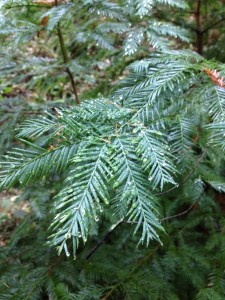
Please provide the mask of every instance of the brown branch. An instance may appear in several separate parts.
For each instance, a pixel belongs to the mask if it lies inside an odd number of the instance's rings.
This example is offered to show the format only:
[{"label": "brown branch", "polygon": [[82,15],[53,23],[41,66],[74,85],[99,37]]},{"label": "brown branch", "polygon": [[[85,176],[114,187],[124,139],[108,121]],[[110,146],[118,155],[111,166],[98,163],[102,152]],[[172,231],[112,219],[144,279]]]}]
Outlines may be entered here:
[{"label": "brown branch", "polygon": [[206,32],[214,27],[224,21],[225,21],[225,17],[216,22],[210,25],[200,32],[202,32],[202,34]]},{"label": "brown branch", "polygon": [[[182,216],[186,214],[193,209],[198,202],[201,195],[200,195],[196,201],[189,206],[189,208],[188,208],[184,211],[180,213],[174,215],[168,216],[159,220],[161,222],[163,222],[170,219],[176,218]],[[123,221],[123,223],[130,224],[136,224],[139,222]]]},{"label": "brown branch", "polygon": [[[125,223],[126,224],[136,224],[139,222],[124,221],[124,219],[121,220],[111,227],[111,228],[106,234],[103,238],[89,253],[85,258],[86,260],[90,259],[90,258],[105,242],[109,237],[120,225]],[[160,222],[164,222],[164,221],[179,217],[180,217],[186,214],[193,209],[198,202],[198,201],[200,197],[193,203],[192,203],[190,207],[184,211],[180,213],[174,215],[168,216],[164,218],[160,219]],[[108,299],[106,298],[108,297],[104,298],[102,299]]]},{"label": "brown branch", "polygon": [[195,13],[196,31],[196,48],[197,52],[201,55],[203,51],[203,34],[201,30],[201,17],[200,13],[201,5],[201,0],[198,0],[196,3],[195,9]]},{"label": "brown branch", "polygon": [[160,222],[164,222],[164,221],[168,220],[182,216],[186,214],[194,208],[196,204],[197,204],[199,199],[198,199],[193,203],[192,204],[189,208],[182,212],[174,215],[168,216],[164,218],[161,219]]},{"label": "brown branch", "polygon": [[109,237],[118,227],[118,226],[124,222],[123,220],[125,219],[121,219],[121,220],[116,223],[117,224],[112,225],[110,229],[99,243],[91,250],[85,258],[87,261],[98,249]]},{"label": "brown branch", "polygon": [[111,295],[123,282],[124,281],[120,282],[113,286],[107,293],[103,298],[100,299],[102,300],[107,300]]},{"label": "brown branch", "polygon": [[[59,41],[62,54],[63,58],[63,60],[66,65],[69,63],[69,59],[66,48],[62,32],[60,22],[59,22],[57,26],[57,33]],[[72,73],[69,67],[67,66],[66,69],[66,71],[69,77],[73,91],[76,103],[78,106],[80,103],[80,101],[78,95],[76,86],[76,82],[75,81]],[[55,5],[57,6],[59,1],[55,0]]]},{"label": "brown branch", "polygon": [[70,79],[71,83],[75,98],[77,105],[81,104],[80,103],[80,101],[78,95],[76,86],[76,82],[75,81],[72,73],[69,67],[68,68],[67,66],[66,71]]}]

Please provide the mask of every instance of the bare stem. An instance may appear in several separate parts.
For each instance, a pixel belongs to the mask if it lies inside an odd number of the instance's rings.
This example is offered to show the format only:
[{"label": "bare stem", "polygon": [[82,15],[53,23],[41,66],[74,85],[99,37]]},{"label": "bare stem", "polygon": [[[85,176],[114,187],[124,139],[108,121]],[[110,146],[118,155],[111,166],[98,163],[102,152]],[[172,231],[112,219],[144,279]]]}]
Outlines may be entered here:
[{"label": "bare stem", "polygon": [[[68,65],[69,59],[63,36],[60,23],[59,21],[57,28],[57,33],[59,41],[62,54],[64,63]],[[66,71],[69,77],[72,87],[75,98],[76,104],[79,105],[80,103],[80,102],[77,91],[76,83],[74,79],[73,75],[69,67],[67,65],[66,70]],[[59,1],[55,0],[55,5],[57,6]]]},{"label": "bare stem", "polygon": [[123,219],[121,219],[121,220],[116,223],[117,224],[112,225],[110,229],[103,238],[90,252],[85,258],[87,261],[98,249],[109,237],[115,230],[119,225],[123,223]]},{"label": "bare stem", "polygon": [[201,16],[200,12],[201,6],[201,0],[196,1],[195,12],[196,30],[196,48],[197,52],[201,55],[203,52],[203,32],[201,30]]},{"label": "bare stem", "polygon": [[223,18],[222,18],[214,23],[213,23],[207,27],[203,30],[202,29],[202,33],[204,33],[216,26],[224,21],[225,21],[225,17]]}]

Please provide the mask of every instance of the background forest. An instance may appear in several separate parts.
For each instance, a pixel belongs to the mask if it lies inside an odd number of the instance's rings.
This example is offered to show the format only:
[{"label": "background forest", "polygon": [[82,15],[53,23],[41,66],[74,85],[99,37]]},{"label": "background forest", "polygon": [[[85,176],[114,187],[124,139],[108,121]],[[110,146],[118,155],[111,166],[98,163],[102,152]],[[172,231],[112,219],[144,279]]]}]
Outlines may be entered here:
[{"label": "background forest", "polygon": [[86,0],[0,0],[0,190],[0,300],[70,300],[74,299],[131,300],[190,300],[225,299],[225,140],[225,2],[221,0],[126,0],[122,1]]}]

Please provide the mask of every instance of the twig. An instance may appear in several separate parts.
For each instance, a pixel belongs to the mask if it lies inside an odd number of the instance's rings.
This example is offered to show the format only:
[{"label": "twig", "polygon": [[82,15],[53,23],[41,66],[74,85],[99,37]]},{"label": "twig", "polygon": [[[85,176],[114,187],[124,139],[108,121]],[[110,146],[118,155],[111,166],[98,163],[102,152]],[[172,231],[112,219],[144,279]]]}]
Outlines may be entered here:
[{"label": "twig", "polygon": [[[105,242],[109,237],[120,225],[124,223],[127,224],[135,224],[139,222],[124,221],[124,219],[119,220],[117,223],[113,225],[103,238],[88,254],[85,258],[86,260],[90,259],[90,258]],[[190,211],[191,211],[194,206],[198,203],[198,200],[196,200],[189,208],[182,212],[174,215],[168,216],[160,220],[160,222],[164,222],[164,221],[182,216],[186,214]]]},{"label": "twig", "polygon": [[97,250],[109,237],[115,230],[115,229],[119,227],[118,226],[124,222],[124,219],[119,220],[116,224],[112,225],[110,229],[100,242],[91,250],[85,258],[87,261]]},{"label": "twig", "polygon": [[203,51],[203,34],[201,30],[201,0],[198,0],[195,5],[195,14],[196,32],[196,51],[201,55]]},{"label": "twig", "polygon": [[171,219],[176,218],[182,216],[186,214],[190,211],[191,211],[194,206],[195,208],[195,206],[198,202],[199,199],[197,199],[189,208],[182,212],[177,214],[166,217],[161,219],[160,222],[161,222]]},{"label": "twig", "polygon": [[66,71],[70,79],[74,94],[77,105],[81,104],[80,103],[80,101],[77,93],[76,84],[72,73],[69,67],[68,68],[67,66]]},{"label": "twig", "polygon": [[[193,203],[192,202],[191,206],[184,211],[180,213],[174,215],[168,216],[159,220],[161,222],[163,222],[170,219],[176,218],[182,216],[186,214],[190,211],[191,211],[194,206],[195,208],[195,206],[198,202],[201,195],[200,195],[197,200]],[[130,224],[136,224],[139,222],[123,221],[123,223]]]},{"label": "twig", "polygon": [[218,21],[217,21],[214,23],[210,25],[203,30],[202,29],[201,33],[204,33],[211,29],[222,22],[225,21],[225,17],[223,18]]},{"label": "twig", "polygon": [[[57,32],[59,41],[62,54],[63,58],[65,64],[68,64],[69,60],[69,59],[65,45],[63,36],[60,23],[59,21],[57,27]],[[75,81],[72,73],[69,67],[67,65],[66,70],[66,71],[69,77],[72,87],[75,98],[75,100],[78,106],[80,103],[80,101],[78,95],[76,86],[76,82]],[[55,0],[55,4],[57,7],[59,1]]]}]

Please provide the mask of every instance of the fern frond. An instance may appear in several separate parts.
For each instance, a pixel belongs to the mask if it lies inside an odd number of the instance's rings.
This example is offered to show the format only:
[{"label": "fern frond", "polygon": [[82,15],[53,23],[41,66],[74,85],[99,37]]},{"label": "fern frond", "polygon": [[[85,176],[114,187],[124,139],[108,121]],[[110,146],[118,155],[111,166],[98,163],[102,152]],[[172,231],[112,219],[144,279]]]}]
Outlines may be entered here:
[{"label": "fern frond", "polygon": [[[48,175],[50,171],[54,169],[59,172],[67,168],[71,158],[74,156],[77,150],[77,145],[72,145],[60,147],[54,150],[47,150],[47,151],[43,148],[39,148],[35,151],[20,149],[16,148],[8,152],[7,158],[7,162],[2,162],[1,165],[3,169],[0,173],[1,178],[1,182],[0,187],[1,190],[6,187],[9,188],[17,183],[24,185],[35,179],[40,179],[44,176]],[[26,159],[24,154],[26,153]]]},{"label": "fern frond", "polygon": [[[142,59],[144,60],[134,62],[131,66],[131,67],[137,65],[140,63],[142,64],[139,66],[145,66],[145,64],[148,64],[149,68],[151,66],[160,65],[160,64],[168,66],[172,63],[185,61],[186,63],[189,62],[189,64],[194,63],[199,63],[204,61],[203,57],[197,53],[189,50],[166,50],[168,51],[158,52],[151,54],[150,58]],[[197,69],[201,68],[200,66],[196,65]]]},{"label": "fern frond", "polygon": [[114,22],[106,22],[108,23],[100,24],[98,25],[96,29],[100,32],[104,34],[106,33],[113,32],[118,34],[125,33],[127,30],[128,32],[129,27],[127,23],[123,22],[118,23]]},{"label": "fern frond", "polygon": [[3,7],[9,8],[14,5],[17,4],[18,6],[18,4],[22,6],[23,5],[28,5],[28,1],[26,0],[17,0],[19,1],[13,0],[2,0],[0,3],[0,8],[5,8]]},{"label": "fern frond", "polygon": [[178,117],[176,122],[172,127],[171,131],[169,135],[169,142],[171,146],[173,155],[177,158],[177,162],[181,162],[187,158],[192,151],[192,147],[193,143],[192,138],[196,130],[196,128],[192,119],[190,119],[182,117]]},{"label": "fern frond", "polygon": [[134,29],[129,31],[124,41],[124,46],[123,44],[124,51],[124,55],[130,55],[134,54],[137,50],[138,48],[141,44],[144,38],[144,32],[142,28],[136,28]]},{"label": "fern frond", "polygon": [[182,9],[184,9],[188,7],[186,1],[167,0],[143,0],[139,1],[135,0],[135,3],[137,11],[136,14],[142,17],[148,15],[152,8],[158,5],[159,4],[165,5],[165,4],[172,7],[176,7]]},{"label": "fern frond", "polygon": [[[93,1],[93,6],[89,8],[89,12],[91,13],[96,12],[98,16],[99,15],[113,19],[118,19],[116,20],[124,21],[125,19],[123,15],[122,13],[121,15],[121,7],[117,4],[112,2],[97,0],[98,1]],[[90,6],[90,1],[87,1],[87,5],[89,4]]]},{"label": "fern frond", "polygon": [[95,33],[90,36],[90,39],[95,40],[93,41],[97,44],[95,45],[98,46],[104,49],[106,49],[110,51],[114,51],[116,49],[113,46],[113,41],[109,37],[105,37],[101,34]]},{"label": "fern frond", "polygon": [[208,181],[209,184],[217,191],[221,193],[225,193],[225,183],[221,181],[222,182],[214,181]]},{"label": "fern frond", "polygon": [[48,17],[48,21],[46,27],[45,25],[45,29],[51,31],[58,25],[59,21],[60,21],[66,17],[66,19],[72,18],[71,17],[71,12],[73,8],[73,5],[71,5],[65,4],[67,5],[63,5],[55,6],[49,9],[48,11],[41,15],[41,21],[44,17]]},{"label": "fern frond", "polygon": [[[65,252],[69,255],[67,248],[67,240],[71,238],[73,242],[74,256],[81,237],[85,243],[86,242],[92,222],[98,222],[99,218],[99,214],[102,210],[100,202],[109,203],[109,199],[107,183],[111,174],[107,152],[109,151],[107,144],[96,143],[92,145],[82,145],[77,154],[71,161],[73,166],[66,181],[64,189],[55,197],[55,208],[57,213],[51,227],[55,233],[52,236],[52,245],[59,245],[59,252],[61,252],[64,247]],[[60,223],[60,231],[58,229]]]},{"label": "fern frond", "polygon": [[137,223],[134,233],[136,233],[141,226],[142,229],[142,234],[140,242],[143,243],[149,244],[151,239],[155,239],[160,240],[156,230],[163,230],[155,215],[156,210],[155,205],[155,200],[151,192],[151,186],[141,170],[139,160],[135,152],[134,146],[125,138],[119,138],[119,137],[114,140],[113,145],[116,151],[112,165],[115,173],[115,182],[114,187],[118,190],[114,201],[116,210],[117,212],[117,208],[123,206],[123,211],[118,212],[121,214],[126,211],[126,213],[132,223]]},{"label": "fern frond", "polygon": [[207,92],[205,95],[206,106],[208,110],[209,115],[212,116],[212,117],[215,122],[219,121],[223,121],[225,118],[225,88],[219,87],[215,85],[214,86],[207,90]]},{"label": "fern frond", "polygon": [[149,30],[146,32],[147,40],[150,44],[151,45],[156,49],[160,51],[164,51],[168,50],[168,43],[166,39],[162,36],[159,36],[159,34],[153,30]]},{"label": "fern frond", "polygon": [[202,195],[204,191],[205,187],[205,185],[201,178],[198,178],[194,180],[189,180],[189,181],[184,188],[184,194],[187,199],[191,199],[192,203],[200,200],[200,198]]},{"label": "fern frond", "polygon": [[212,145],[219,147],[224,151],[225,149],[224,133],[225,127],[225,122],[221,120],[220,122],[214,122],[211,124],[204,126],[208,129],[209,129],[210,134],[209,143]]},{"label": "fern frond", "polygon": [[[135,74],[130,75],[127,79],[123,81],[121,85],[125,86],[120,89],[116,94],[125,98],[128,98],[128,101],[134,104],[139,101],[141,97],[146,99],[147,101],[152,102],[163,92],[167,91],[171,91],[185,80],[187,74],[192,74],[194,66],[190,62],[182,61],[178,63],[172,60],[166,64],[164,62],[163,64],[159,63],[157,65],[153,65],[146,73],[139,74]],[[134,100],[136,96],[136,101]]]},{"label": "fern frond", "polygon": [[17,134],[17,138],[37,138],[42,135],[51,131],[53,136],[59,131],[62,129],[58,128],[57,129],[57,124],[55,121],[53,116],[51,114],[51,119],[44,117],[40,117],[32,120],[27,120],[21,125],[19,129],[19,133]]},{"label": "fern frond", "polygon": [[159,185],[162,190],[165,183],[170,183],[175,184],[172,174],[176,173],[176,170],[174,166],[172,161],[173,157],[168,146],[163,138],[162,133],[150,130],[141,129],[139,135],[139,139],[137,149],[137,153],[141,155],[144,170],[149,172],[148,179],[152,184],[154,189]]},{"label": "fern frond", "polygon": [[174,37],[186,42],[190,42],[190,40],[188,37],[188,31],[184,29],[182,29],[170,23],[163,22],[159,22],[155,20],[151,21],[150,21],[148,25],[149,27],[149,35],[151,35],[151,30],[159,35]]},{"label": "fern frond", "polygon": [[154,0],[139,0],[141,1],[136,1],[137,11],[137,15],[141,16],[142,17],[148,14],[151,9],[152,9],[154,2]]},{"label": "fern frond", "polygon": [[178,0],[180,1],[174,0],[155,0],[156,3],[162,4],[166,4],[166,5],[175,7],[183,9],[188,8],[188,6],[187,1],[181,0],[183,1]]}]

